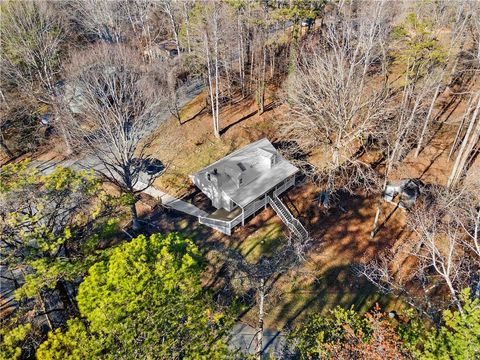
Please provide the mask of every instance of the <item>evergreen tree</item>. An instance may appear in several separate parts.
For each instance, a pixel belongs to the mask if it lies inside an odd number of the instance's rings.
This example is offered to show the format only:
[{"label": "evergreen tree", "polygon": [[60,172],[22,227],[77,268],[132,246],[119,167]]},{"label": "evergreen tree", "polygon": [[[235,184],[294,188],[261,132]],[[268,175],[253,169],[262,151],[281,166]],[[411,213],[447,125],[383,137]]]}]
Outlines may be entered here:
[{"label": "evergreen tree", "polygon": [[82,318],[70,321],[67,331],[63,333],[59,330],[50,334],[48,340],[41,345],[37,352],[38,359],[64,359],[91,358],[114,359],[148,358],[167,359],[190,358],[228,358],[228,349],[225,341],[228,319],[223,313],[216,311],[214,305],[207,294],[203,292],[201,285],[201,273],[202,269],[199,249],[189,240],[183,239],[176,233],[163,237],[157,233],[148,237],[141,235],[130,242],[114,249],[107,260],[99,262],[91,267],[88,275],[81,285],[77,299]]},{"label": "evergreen tree", "polygon": [[457,311],[444,310],[443,315],[445,325],[441,327],[438,331],[432,331],[427,338],[424,344],[424,349],[419,358],[427,360],[440,359],[471,360],[480,358],[480,299],[476,298],[472,299],[470,290],[468,288],[462,291],[461,297],[464,313]]}]

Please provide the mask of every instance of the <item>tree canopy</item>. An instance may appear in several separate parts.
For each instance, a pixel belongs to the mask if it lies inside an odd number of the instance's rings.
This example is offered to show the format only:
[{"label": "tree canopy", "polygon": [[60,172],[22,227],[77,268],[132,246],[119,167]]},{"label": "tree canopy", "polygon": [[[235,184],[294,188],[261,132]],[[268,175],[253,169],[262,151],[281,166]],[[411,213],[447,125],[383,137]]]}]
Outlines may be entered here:
[{"label": "tree canopy", "polygon": [[3,166],[0,171],[1,231],[0,239],[2,260],[1,264],[10,267],[20,265],[32,269],[27,276],[25,285],[20,289],[18,295],[32,297],[44,286],[54,288],[59,280],[72,280],[85,272],[95,259],[100,237],[104,239],[116,228],[116,223],[110,217],[115,206],[113,198],[105,193],[98,179],[88,172],[58,167],[51,173],[45,175],[29,165],[28,161]]},{"label": "tree canopy", "polygon": [[216,358],[228,356],[228,350],[225,340],[225,336],[229,323],[228,316],[216,310],[214,304],[201,287],[201,277],[202,265],[199,250],[191,241],[175,233],[164,236],[156,234],[147,237],[142,235],[114,249],[108,258],[90,267],[89,274],[80,286],[77,301],[82,318],[69,321],[68,330],[64,334],[59,330],[50,334],[48,340],[41,345],[37,353],[39,359],[109,358],[113,359],[148,358]]}]

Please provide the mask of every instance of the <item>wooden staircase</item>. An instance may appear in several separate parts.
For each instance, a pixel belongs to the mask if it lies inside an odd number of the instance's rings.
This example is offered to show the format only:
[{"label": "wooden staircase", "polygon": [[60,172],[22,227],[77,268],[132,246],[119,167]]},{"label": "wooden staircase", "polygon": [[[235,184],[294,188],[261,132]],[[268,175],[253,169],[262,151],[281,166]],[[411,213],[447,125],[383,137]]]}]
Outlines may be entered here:
[{"label": "wooden staircase", "polygon": [[268,196],[268,201],[274,210],[281,219],[287,226],[291,232],[301,239],[306,240],[309,236],[307,231],[304,227],[299,220],[294,217],[286,206],[274,192],[271,196]]}]

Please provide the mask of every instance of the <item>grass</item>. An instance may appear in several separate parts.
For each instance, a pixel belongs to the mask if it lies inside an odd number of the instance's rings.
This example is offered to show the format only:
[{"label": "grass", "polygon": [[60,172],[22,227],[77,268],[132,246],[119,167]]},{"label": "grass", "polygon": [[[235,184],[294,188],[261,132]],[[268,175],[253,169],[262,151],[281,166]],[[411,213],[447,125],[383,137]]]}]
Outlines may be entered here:
[{"label": "grass", "polygon": [[[362,313],[370,311],[377,302],[384,311],[394,310],[399,311],[407,307],[402,301],[386,295],[381,295],[372,284],[354,277],[350,272],[349,264],[343,266],[333,267],[315,276],[307,278],[301,275],[291,277],[289,276],[279,280],[276,285],[276,289],[271,296],[267,305],[268,316],[266,320],[266,327],[277,329],[296,327],[301,324],[310,315],[314,313],[320,313],[325,315],[331,310],[337,306],[348,308],[352,307]],[[254,307],[242,320],[254,324],[256,315]]]},{"label": "grass", "polygon": [[257,230],[257,231],[246,238],[239,247],[239,250],[248,262],[254,263],[258,261],[262,255],[268,255],[272,254],[273,250],[280,245],[284,237],[283,229],[281,225],[277,223],[270,223]]}]

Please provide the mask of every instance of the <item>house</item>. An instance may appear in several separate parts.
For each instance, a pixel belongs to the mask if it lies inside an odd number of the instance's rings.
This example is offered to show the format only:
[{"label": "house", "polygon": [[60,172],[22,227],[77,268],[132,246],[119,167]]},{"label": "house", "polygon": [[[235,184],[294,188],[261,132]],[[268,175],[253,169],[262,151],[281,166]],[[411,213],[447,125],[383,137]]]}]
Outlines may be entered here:
[{"label": "house", "polygon": [[149,57],[152,59],[164,59],[173,58],[178,55],[178,51],[177,44],[175,40],[167,40],[148,46],[144,52],[144,55]]},{"label": "house", "polygon": [[232,153],[190,176],[193,183],[211,200],[212,206],[218,210],[207,216],[199,218],[200,223],[207,225],[224,233],[230,235],[233,228],[240,223],[244,225],[246,219],[268,205],[272,207],[294,234],[305,238],[308,234],[302,225],[290,212],[278,196],[295,185],[295,178],[299,169],[281,156],[268,139],[264,138],[248,145]]}]

